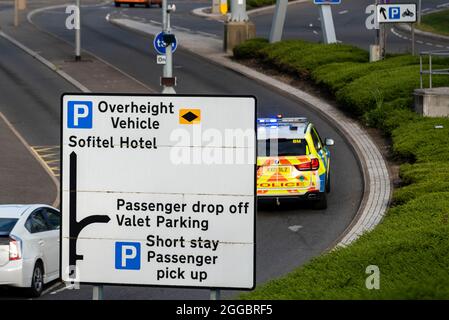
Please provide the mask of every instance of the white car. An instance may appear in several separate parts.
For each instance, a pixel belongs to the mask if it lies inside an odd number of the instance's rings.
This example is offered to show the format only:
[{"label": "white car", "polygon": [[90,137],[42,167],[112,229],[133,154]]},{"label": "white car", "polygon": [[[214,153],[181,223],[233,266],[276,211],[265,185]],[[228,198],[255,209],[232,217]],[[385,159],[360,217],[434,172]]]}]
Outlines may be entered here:
[{"label": "white car", "polygon": [[59,258],[61,213],[56,209],[46,205],[0,205],[0,285],[28,288],[29,294],[35,297],[40,296],[43,290],[44,284],[59,278]]}]

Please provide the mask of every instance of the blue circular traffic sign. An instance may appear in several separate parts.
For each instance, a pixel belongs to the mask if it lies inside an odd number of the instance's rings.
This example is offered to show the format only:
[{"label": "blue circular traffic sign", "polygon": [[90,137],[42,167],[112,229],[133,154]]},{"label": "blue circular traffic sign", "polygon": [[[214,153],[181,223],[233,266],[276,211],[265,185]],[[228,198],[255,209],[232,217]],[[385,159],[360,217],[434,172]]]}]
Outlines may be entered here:
[{"label": "blue circular traffic sign", "polygon": [[[163,32],[159,32],[155,37],[153,42],[154,48],[158,53],[164,55],[166,54],[166,50],[167,44],[165,43],[163,38],[164,34]],[[176,37],[173,36],[174,42],[170,45],[172,45],[172,52],[175,52],[177,48],[177,41]]]}]

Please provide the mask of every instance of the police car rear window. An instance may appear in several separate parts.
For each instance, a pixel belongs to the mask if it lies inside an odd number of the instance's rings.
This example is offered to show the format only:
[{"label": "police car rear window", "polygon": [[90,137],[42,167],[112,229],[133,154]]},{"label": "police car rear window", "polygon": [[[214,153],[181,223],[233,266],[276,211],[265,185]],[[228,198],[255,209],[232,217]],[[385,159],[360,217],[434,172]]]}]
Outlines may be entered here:
[{"label": "police car rear window", "polygon": [[0,234],[10,234],[8,233],[12,230],[16,223],[18,219],[12,218],[0,218]]},{"label": "police car rear window", "polygon": [[258,140],[258,157],[283,156],[296,156],[309,154],[308,153],[307,143],[305,139],[269,139],[265,140]]}]

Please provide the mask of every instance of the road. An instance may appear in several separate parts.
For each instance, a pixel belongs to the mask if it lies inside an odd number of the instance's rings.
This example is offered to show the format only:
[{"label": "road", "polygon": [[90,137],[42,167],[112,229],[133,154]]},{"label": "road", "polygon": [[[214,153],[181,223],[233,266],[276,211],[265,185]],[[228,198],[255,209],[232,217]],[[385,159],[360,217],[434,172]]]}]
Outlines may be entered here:
[{"label": "road", "polygon": [[[351,44],[369,50],[369,45],[375,42],[375,31],[366,29],[365,22],[368,16],[365,12],[368,5],[373,4],[374,0],[343,0],[342,4],[332,6],[337,39],[343,43]],[[283,39],[301,39],[318,42],[322,39],[318,7],[309,1],[308,2],[290,5],[288,8],[284,30]],[[184,31],[199,32],[211,36],[221,38],[223,34],[223,22],[196,16],[190,12],[196,8],[210,6],[210,0],[174,0],[170,2],[177,4],[177,10],[172,16],[174,26]],[[149,9],[136,7],[131,8],[125,7],[118,9],[105,9],[116,16],[143,21],[155,24],[160,24],[161,19],[159,10],[155,7]],[[387,44],[387,51],[391,53],[405,53],[411,51],[411,40],[408,34],[396,29],[393,25],[388,25]],[[273,10],[253,14],[249,17],[255,24],[258,37],[269,37],[272,20]],[[449,43],[416,36],[416,47],[418,51],[449,49]],[[445,5],[449,7],[449,0],[424,0],[422,5],[423,13],[428,13],[438,9]],[[393,3],[410,3],[415,1],[403,0],[397,0]]]},{"label": "road", "polygon": [[[46,67],[0,36],[0,110],[20,133],[29,145],[36,150],[45,146],[52,146],[59,143],[60,94],[68,91],[73,92],[78,90]],[[34,189],[43,189],[44,185],[11,186],[22,192],[15,197],[29,201],[42,193],[49,194],[47,198],[54,199],[56,187],[49,191],[34,191]],[[31,156],[32,165],[26,169],[15,168],[22,176],[16,176],[12,185],[19,181],[27,182],[36,181],[35,174],[47,175],[40,165],[35,163],[35,159]],[[16,290],[0,288],[0,299],[23,298],[23,292]],[[8,166],[28,164],[25,158],[20,158],[16,163],[7,164]],[[36,168],[33,170],[42,170],[42,174],[32,171],[32,177],[26,175],[30,168]],[[34,192],[32,196],[26,192],[30,190]],[[8,152],[2,145],[2,152]]]},{"label": "road", "polygon": [[0,95],[1,99],[0,106],[0,110],[16,128],[31,146],[40,146],[55,145],[59,144],[60,100],[61,93],[69,91],[72,92],[78,90],[55,73],[21,50],[4,39],[0,37]]},{"label": "road", "polygon": [[[257,246],[257,282],[261,283],[289,272],[331,246],[352,220],[356,212],[363,194],[363,183],[358,163],[349,144],[334,128],[330,123],[298,101],[185,51],[179,48],[175,55],[175,73],[179,80],[178,93],[252,94],[258,98],[259,108],[259,116],[271,116],[281,113],[287,116],[307,116],[319,127],[322,136],[335,138],[336,146],[332,151],[333,157],[332,167],[333,173],[332,192],[329,197],[329,208],[325,211],[313,211],[304,204],[286,205],[280,208],[266,207],[260,209],[258,213]],[[106,13],[116,9],[109,6],[83,7],[82,30],[84,48],[158,91],[161,68],[155,64],[155,54],[152,49],[152,39],[123,30],[108,23],[105,19]],[[206,299],[210,296],[208,290],[195,290],[163,288],[105,287],[105,299]],[[38,26],[68,41],[73,41],[73,32],[64,28],[64,15],[60,9],[37,13],[32,19]],[[43,299],[87,299],[92,296],[89,286],[83,286],[80,290],[72,291],[66,290],[45,296]],[[230,296],[236,292],[226,292],[225,296]],[[35,113],[41,112],[36,108]]]}]

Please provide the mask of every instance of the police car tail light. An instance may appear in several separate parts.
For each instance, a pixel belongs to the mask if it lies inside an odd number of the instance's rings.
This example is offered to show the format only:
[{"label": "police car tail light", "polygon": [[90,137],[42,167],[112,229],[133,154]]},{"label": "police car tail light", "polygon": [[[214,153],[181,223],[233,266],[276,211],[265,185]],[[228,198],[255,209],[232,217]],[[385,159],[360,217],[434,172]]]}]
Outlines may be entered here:
[{"label": "police car tail light", "polygon": [[21,242],[20,240],[13,237],[10,237],[9,242],[9,261],[19,260],[22,258],[21,249]]},{"label": "police car tail light", "polygon": [[297,165],[295,165],[295,168],[300,171],[313,171],[318,169],[319,167],[319,160],[315,158],[313,158],[308,162]]}]

